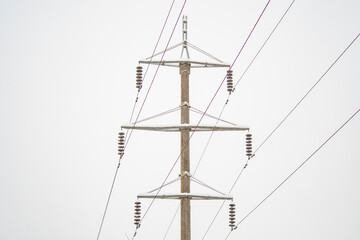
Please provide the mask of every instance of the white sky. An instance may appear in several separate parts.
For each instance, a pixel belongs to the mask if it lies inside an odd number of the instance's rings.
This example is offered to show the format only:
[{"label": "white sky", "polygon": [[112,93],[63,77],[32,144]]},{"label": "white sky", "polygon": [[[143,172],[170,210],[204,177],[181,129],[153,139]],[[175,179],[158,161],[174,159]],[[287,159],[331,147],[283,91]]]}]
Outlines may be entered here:
[{"label": "white sky", "polygon": [[[0,239],[56,240],[73,239],[96,239],[98,230],[118,158],[117,151],[117,134],[122,123],[128,122],[136,93],[135,84],[135,69],[137,61],[151,55],[167,13],[172,1],[113,1],[109,0],[69,1],[18,1],[0,1]],[[297,0],[266,46],[236,89],[223,115],[224,119],[251,127],[254,141],[254,149],[258,146],[358,34],[360,29],[360,2],[353,0]],[[293,177],[234,231],[229,239],[360,239],[360,147],[360,116],[356,116]],[[359,108],[360,42],[359,38],[298,108],[259,151],[250,163],[233,192],[237,208],[237,220],[241,219],[319,146]],[[173,133],[139,132],[133,134],[121,166],[100,239],[125,239],[133,234],[133,204],[138,194],[160,186],[179,153],[179,134]],[[189,15],[188,41],[231,64],[267,1],[239,1],[189,0],[183,13]],[[224,192],[228,191],[245,162],[244,132],[216,133],[196,174],[197,178]],[[159,72],[140,118],[145,117],[179,106],[180,75],[177,69],[160,68]],[[292,1],[272,1],[233,69],[235,82]],[[193,69],[190,76],[190,102],[193,107],[204,110],[226,73],[226,69]],[[178,205],[177,201],[157,200],[144,220],[136,239],[162,239]],[[192,202],[192,239],[201,239],[221,203],[217,201]],[[205,239],[224,239],[229,231],[227,206],[222,211]],[[195,168],[210,133],[195,134],[191,144],[191,168]],[[183,2],[177,0],[158,49],[164,49]],[[224,85],[208,112],[217,116],[227,95]],[[167,239],[179,239],[179,215],[169,233]],[[141,104],[156,67],[152,67],[140,96]],[[157,120],[176,124],[179,120],[179,113]],[[181,24],[179,24],[170,45],[181,42]],[[178,165],[169,178],[175,178],[179,172]],[[151,200],[143,200],[143,210],[147,208]],[[162,191],[178,191],[177,185]],[[193,191],[208,191],[193,185]]]}]

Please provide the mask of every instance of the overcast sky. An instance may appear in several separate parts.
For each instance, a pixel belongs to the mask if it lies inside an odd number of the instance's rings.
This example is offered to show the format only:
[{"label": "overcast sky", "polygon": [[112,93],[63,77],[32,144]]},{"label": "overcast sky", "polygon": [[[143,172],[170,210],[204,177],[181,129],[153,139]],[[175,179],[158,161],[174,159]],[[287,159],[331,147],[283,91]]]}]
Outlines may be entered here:
[{"label": "overcast sky", "polygon": [[[96,239],[105,206],[118,160],[117,149],[117,136],[122,123],[128,123],[136,95],[135,70],[139,60],[151,55],[171,4],[171,0],[139,1],[91,0],[3,1],[0,7],[0,239],[13,240],[23,239],[32,240]],[[297,0],[231,96],[222,118],[238,124],[250,126],[256,149],[262,142],[360,32],[360,2],[355,0]],[[253,213],[231,234],[229,239],[266,239],[270,240],[293,239],[360,239],[360,115],[358,114],[292,177]],[[299,165],[305,160],[360,107],[360,39],[354,43],[284,123],[260,149],[251,161],[232,192],[237,208],[237,221],[244,217]],[[134,234],[133,205],[138,193],[146,192],[161,185],[178,156],[180,139],[178,133],[165,133],[135,131],[131,137],[119,171],[100,238],[105,240],[126,239]],[[183,13],[188,15],[188,41],[228,63],[232,63],[267,1],[223,0],[188,0]],[[227,194],[246,161],[244,132],[216,132],[196,173],[196,178]],[[140,119],[177,107],[180,103],[180,77],[178,69],[161,67],[155,80],[141,114]],[[236,82],[292,1],[272,1],[233,68]],[[227,69],[192,69],[190,76],[190,105],[204,111],[225,76]],[[163,239],[179,202],[175,200],[156,200],[144,220],[135,239]],[[192,201],[192,239],[201,239],[222,201]],[[224,239],[230,230],[228,226],[228,206],[226,203],[205,239],[213,240]],[[191,142],[191,170],[195,169],[210,133],[196,133]],[[158,49],[164,49],[180,12],[183,1],[176,0]],[[222,86],[208,113],[218,115],[227,97],[226,86]],[[152,65],[138,99],[141,105],[157,68]],[[179,123],[181,114],[177,112],[148,123]],[[178,214],[166,239],[180,239]],[[181,43],[181,21],[175,31],[170,45]],[[162,193],[179,191],[179,184],[162,189]],[[206,193],[211,191],[192,184],[192,191]],[[168,180],[177,178],[180,169],[177,165]],[[180,56],[181,50],[175,49],[164,57]],[[143,210],[147,209],[151,200],[142,200]],[[200,56],[190,50],[190,57],[195,60]],[[191,114],[191,122],[196,123],[198,116]]]}]

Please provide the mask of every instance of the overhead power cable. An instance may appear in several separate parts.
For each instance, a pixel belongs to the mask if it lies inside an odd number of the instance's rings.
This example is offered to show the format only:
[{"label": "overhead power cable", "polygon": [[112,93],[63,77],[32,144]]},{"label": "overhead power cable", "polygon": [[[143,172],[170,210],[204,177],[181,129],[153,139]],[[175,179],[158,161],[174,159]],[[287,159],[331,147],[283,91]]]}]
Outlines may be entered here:
[{"label": "overhead power cable", "polygon": [[[233,92],[234,92],[236,88],[236,87],[243,78],[247,72],[264,47],[275,31],[286,15],[292,6],[295,1],[296,0],[293,0],[280,19],[260,48],[247,67],[239,79],[234,86],[232,93]],[[199,165],[202,160],[204,154],[213,136],[213,132],[212,132],[204,149],[196,168],[196,171]],[[229,94],[221,111],[218,118],[221,118],[222,115],[226,106],[230,99],[230,94]],[[248,160],[245,165],[243,166],[247,166],[247,165]],[[237,179],[240,177],[239,175]],[[216,125],[218,123],[217,121]]]},{"label": "overhead power cable", "polygon": [[[341,57],[349,48],[355,41],[358,37],[359,37],[360,33],[346,48],[340,55],[331,65],[325,72],[310,89],[301,99],[286,116],[276,127],[270,134],[261,144],[254,152],[254,155],[264,144],[271,136],[282,124],[298,106],[305,98],[311,91],[327,73]],[[244,167],[240,172],[236,179],[231,188],[231,190],[234,188],[243,172],[247,165],[249,161],[249,159],[248,159]],[[220,211],[224,204],[222,204],[214,217],[212,221],[203,238],[203,240],[211,227],[218,215]]]},{"label": "overhead power cable", "polygon": [[[286,15],[292,6],[295,1],[296,0],[293,0],[282,16],[273,29],[256,54],[251,61],[235,85],[232,92],[234,92],[236,87],[247,72],[264,47],[275,31]],[[225,203],[225,201],[223,201],[218,210],[207,229],[202,238],[202,240],[206,237],[208,233],[219,214]],[[242,168],[234,183],[230,189],[229,192],[230,194],[240,178],[243,172],[248,165],[250,158],[248,158],[246,162]],[[196,172],[201,162],[211,140],[214,132],[212,132],[208,140],[197,165],[195,170]],[[220,113],[218,118],[221,118],[222,114],[223,114],[224,110],[230,99],[230,93]]]},{"label": "overhead power cable", "polygon": [[[107,211],[108,207],[111,197],[113,189],[116,179],[120,165],[123,154],[121,157],[120,155],[118,162],[113,179],[108,197],[104,211],[99,229],[97,236],[97,240],[99,240],[99,239],[102,229],[104,221]],[[164,29],[166,25],[171,12],[174,4],[175,0],[173,0],[169,10],[165,21],[163,25],[162,29],[160,33],[156,44],[154,48],[152,56],[154,54],[158,46],[160,40],[162,36]],[[138,91],[137,94],[132,111],[130,118],[130,123],[132,120],[133,116],[136,105],[138,101],[139,93],[141,91]],[[144,80],[146,76],[149,66],[148,64],[148,68],[147,66],[143,79]]]},{"label": "overhead power cable", "polygon": [[260,48],[249,64],[245,70],[242,74],[241,76],[234,86],[233,91],[234,92],[236,88],[236,87],[242,79],[247,72],[248,70],[251,66],[262,50],[277,28],[292,6],[295,1],[296,0],[293,0],[280,19],[269,35]]},{"label": "overhead power cable", "polygon": [[[259,207],[273,194],[300,169],[302,167],[312,158],[315,154],[337,134],[345,125],[357,115],[360,110],[360,107],[355,113],[338,128],[333,134],[320,145],[317,149],[290,174],[273,190],[258,204],[244,217],[237,223],[236,228],[246,219]],[[232,231],[230,231],[225,239],[227,239],[230,235]]]},{"label": "overhead power cable", "polygon": [[351,46],[358,38],[360,34],[358,34],[345,49],[336,59],[328,68],[323,74],[315,83],[300,100],[291,110],[283,119],[275,128],[265,139],[254,152],[254,155],[264,144],[274,133],[284,122],[292,113],[300,104],[308,95],[317,85],[329,71],[337,62]]},{"label": "overhead power cable", "polygon": [[[230,67],[230,69],[233,67],[241,53],[246,44],[251,36],[253,32],[263,15],[268,6],[271,1],[272,0],[269,0],[262,11],[251,31],[234,60]],[[141,223],[147,214],[165,183],[176,165],[180,158],[182,153],[182,150],[174,163],[171,168],[165,179],[154,197],[151,202],[144,214],[140,222]],[[211,105],[217,95],[219,91],[226,79],[226,74],[224,78],[221,82],[215,93],[211,99],[206,109],[202,115],[195,128],[195,129],[199,126],[201,122]],[[189,138],[189,141],[184,145],[184,149],[188,146],[190,141],[192,137],[196,131],[193,131]],[[135,230],[134,236],[136,235],[136,231]],[[163,59],[159,60],[162,61],[162,60]]]},{"label": "overhead power cable", "polygon": [[100,226],[97,237],[97,240],[99,240],[99,239],[103,225],[104,221],[107,211],[108,207],[112,194],[113,188],[115,183],[119,168],[120,164],[121,156],[120,159],[115,171],[115,172],[111,186],[109,194],[107,200],[104,212],[102,218]]},{"label": "overhead power cable", "polygon": [[[178,16],[175,24],[170,36],[169,40],[161,57],[161,60],[159,61],[162,61],[166,52],[173,35],[177,25],[185,6],[187,2],[187,0],[185,0],[183,4],[180,12]],[[140,115],[145,103],[152,86],[157,75],[160,65],[158,65],[155,73],[147,92],[145,97],[138,114],[136,118],[135,122],[137,121]],[[150,204],[150,205],[146,211],[141,219],[139,224],[141,224],[148,211],[151,206],[153,202],[153,200]],[[125,144],[125,149],[134,129],[132,128],[130,132],[129,138],[127,140]],[[136,229],[132,238],[133,240],[135,236],[136,236],[138,228],[136,228]],[[164,185],[170,173],[169,174],[162,185]],[[157,193],[158,194],[161,189],[161,187]],[[173,165],[172,170],[174,167]]]},{"label": "overhead power cable", "polygon": [[[157,75],[158,71],[160,67],[160,64],[158,64],[155,73],[149,87],[147,91],[144,99],[136,118],[134,126],[135,126],[137,121],[138,121],[140,115],[145,104],[149,94]],[[164,52],[163,52],[161,57],[160,62],[162,61],[169,46],[170,42],[172,38],[177,25],[185,6],[187,2],[187,0],[185,0],[183,4],[180,12],[178,16],[175,24],[173,28],[170,36],[165,48]],[[125,150],[131,137],[134,129],[132,128],[130,131],[129,137],[126,140],[126,142],[124,148]]]},{"label": "overhead power cable", "polygon": [[[166,25],[174,4],[175,2],[175,0],[173,0],[171,5],[164,23],[159,36],[158,38],[155,46],[151,58],[150,56],[150,60],[151,62],[156,51],[161,38]],[[131,116],[129,122],[132,122],[132,120],[134,113],[136,105],[140,91],[138,91],[137,94],[136,98],[132,111]],[[144,76],[142,80],[143,83],[146,78],[147,74],[150,64],[148,64],[145,71]]]}]

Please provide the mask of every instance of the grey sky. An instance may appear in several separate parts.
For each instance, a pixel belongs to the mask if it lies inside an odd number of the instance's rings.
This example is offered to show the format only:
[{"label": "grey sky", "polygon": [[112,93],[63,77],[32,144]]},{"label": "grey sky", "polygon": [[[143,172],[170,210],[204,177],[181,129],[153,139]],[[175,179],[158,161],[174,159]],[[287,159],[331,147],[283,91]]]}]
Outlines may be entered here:
[{"label": "grey sky", "polygon": [[[122,123],[128,122],[136,94],[135,81],[135,68],[139,60],[151,55],[168,10],[172,1],[94,1],[18,1],[0,1],[0,238],[9,240],[22,239],[37,240],[96,239],[97,233],[117,162],[117,134]],[[224,119],[251,127],[255,149],[318,79],[360,31],[360,2],[355,0],[335,1],[320,1],[297,0],[260,55],[236,89],[223,115]],[[313,157],[306,165],[232,233],[230,239],[360,239],[360,148],[360,115],[356,117]],[[237,221],[244,216],[319,146],[360,107],[359,80],[360,40],[358,39],[291,116],[253,158],[233,192],[237,208]],[[101,239],[126,239],[125,234],[133,235],[133,204],[137,194],[153,189],[161,184],[179,154],[179,136],[175,133],[139,132],[133,134],[123,160],[105,221]],[[222,1],[188,0],[184,13],[189,18],[188,41],[231,64],[267,1]],[[196,174],[197,178],[222,191],[228,191],[245,162],[244,133],[216,133]],[[140,118],[146,117],[179,106],[180,75],[177,69],[160,68]],[[234,67],[234,80],[237,80],[290,3],[286,1],[272,1],[255,31]],[[193,69],[190,76],[190,102],[193,107],[204,110],[226,73],[226,69]],[[162,239],[178,204],[174,201],[159,200],[154,202],[135,239]],[[192,239],[201,239],[221,202],[192,202]],[[227,207],[220,214],[206,239],[224,239],[229,230]],[[195,134],[191,144],[192,170],[197,165],[209,133]],[[176,2],[158,49],[164,49],[183,1]],[[224,85],[208,112],[217,116],[227,96]],[[179,217],[177,217],[167,239],[179,239]],[[141,104],[155,69],[151,67],[139,100]],[[181,24],[178,24],[170,45],[181,42]],[[153,121],[178,123],[179,113]],[[179,172],[178,165],[169,178],[175,178]],[[178,191],[177,185],[163,191]],[[193,185],[193,191],[208,191]],[[151,201],[142,200],[145,210]],[[181,55],[175,49],[171,56]],[[192,116],[194,123],[198,117]]]}]

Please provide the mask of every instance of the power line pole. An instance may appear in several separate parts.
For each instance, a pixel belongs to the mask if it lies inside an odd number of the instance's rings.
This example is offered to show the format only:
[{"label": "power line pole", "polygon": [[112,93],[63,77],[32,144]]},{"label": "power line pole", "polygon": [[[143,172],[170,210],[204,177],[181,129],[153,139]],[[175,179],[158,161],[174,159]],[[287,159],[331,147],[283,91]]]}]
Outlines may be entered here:
[{"label": "power line pole", "polygon": [[[189,141],[190,133],[189,129],[182,129],[181,132],[181,193],[190,193],[190,143]],[[183,63],[179,65],[180,69],[181,79],[181,124],[189,124],[190,122],[189,106],[190,102],[189,95],[189,87],[190,63]],[[181,240],[191,240],[191,213],[190,198],[181,198]],[[187,18],[185,15],[183,18],[183,47],[182,51],[186,51],[188,56],[187,41]]]},{"label": "power line pole", "polygon": [[[144,60],[139,61],[140,64],[150,64],[174,67],[179,68],[181,77],[181,100],[180,104],[181,116],[180,124],[166,125],[156,125],[152,126],[146,125],[140,125],[136,123],[123,124],[121,128],[128,129],[148,130],[155,131],[180,132],[181,142],[180,149],[181,153],[180,174],[180,194],[166,194],[152,193],[176,181],[172,181],[154,190],[144,194],[139,194],[137,198],[180,199],[181,205],[181,240],[191,240],[191,200],[233,200],[232,196],[224,194],[208,186],[204,183],[197,179],[194,179],[190,173],[190,131],[248,131],[250,127],[244,126],[240,126],[235,124],[222,126],[218,124],[214,125],[201,125],[203,124],[194,125],[190,124],[190,112],[189,83],[190,69],[193,67],[199,68],[218,67],[229,67],[230,65],[223,62],[210,54],[191,44],[187,40],[187,16],[183,16],[183,27],[182,32],[183,38],[183,42],[172,47],[168,48],[168,50],[181,46],[182,48],[180,59],[174,60],[154,60],[152,58],[161,54],[165,54],[166,50],[156,54]],[[190,188],[191,181],[195,181],[220,194],[211,194],[191,193]],[[206,61],[198,61],[190,60],[189,47],[217,61],[216,62]],[[231,75],[231,85],[228,84],[228,91],[232,89],[232,73]],[[139,228],[139,219],[134,222]]]},{"label": "power line pole", "polygon": [[[190,134],[190,129],[182,129],[181,132],[181,193],[190,193],[190,144],[189,140]],[[190,124],[189,107],[189,82],[190,68],[190,64],[184,63],[180,64],[181,80],[181,124]],[[190,205],[190,198],[181,198],[181,240],[191,240],[191,228]]]}]

